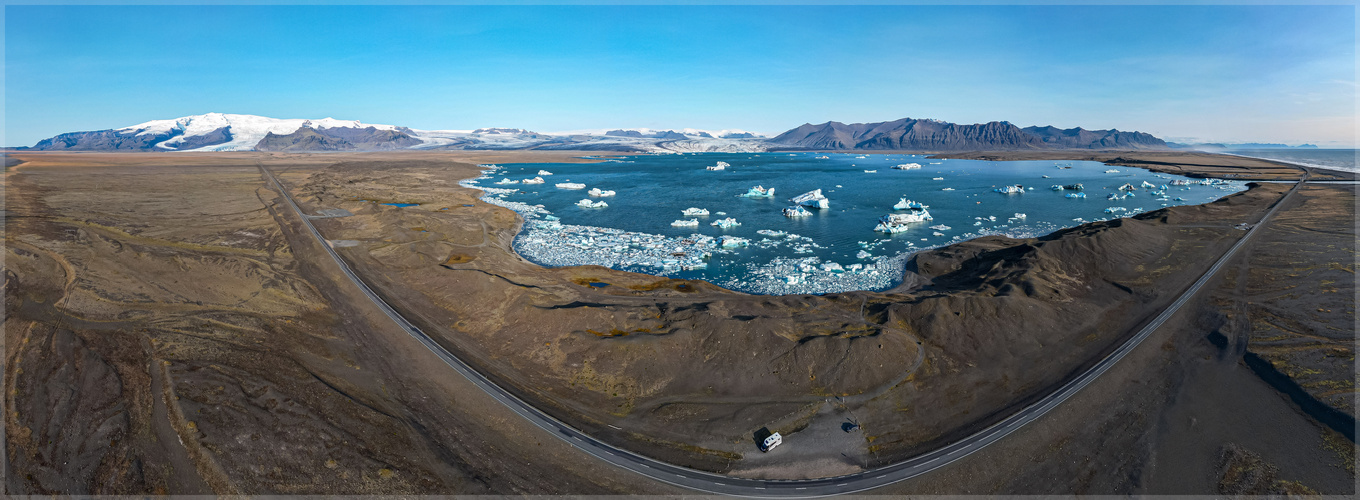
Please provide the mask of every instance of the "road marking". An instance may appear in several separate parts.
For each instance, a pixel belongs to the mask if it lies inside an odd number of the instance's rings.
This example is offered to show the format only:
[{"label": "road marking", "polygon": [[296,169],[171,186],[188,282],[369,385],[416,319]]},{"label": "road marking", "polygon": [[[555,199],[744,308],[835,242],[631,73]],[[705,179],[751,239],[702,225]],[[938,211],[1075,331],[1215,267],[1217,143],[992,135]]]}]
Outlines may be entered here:
[{"label": "road marking", "polygon": [[881,479],[885,477],[886,477],[886,473],[885,475],[881,475],[876,477],[875,479]]}]

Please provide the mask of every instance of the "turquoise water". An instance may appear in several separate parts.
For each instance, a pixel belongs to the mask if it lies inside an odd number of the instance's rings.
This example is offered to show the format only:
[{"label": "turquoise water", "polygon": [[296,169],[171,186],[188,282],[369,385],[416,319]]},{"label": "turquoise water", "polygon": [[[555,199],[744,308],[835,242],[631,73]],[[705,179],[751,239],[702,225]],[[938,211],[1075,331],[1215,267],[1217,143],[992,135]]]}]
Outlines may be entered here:
[{"label": "turquoise water", "polygon": [[[1126,183],[1138,186],[1144,181],[1160,186],[1184,178],[1092,162],[939,160],[910,155],[868,155],[807,153],[631,155],[598,164],[512,164],[500,166],[475,183],[491,193],[484,199],[516,209],[526,218],[525,228],[516,239],[515,249],[531,261],[550,266],[592,264],[673,277],[705,279],[725,287],[753,293],[817,293],[890,287],[900,280],[902,264],[911,253],[989,234],[1030,237],[1081,224],[1174,205],[1204,203],[1246,188],[1241,181],[1216,185],[1170,186],[1165,200],[1158,200],[1146,189],[1137,189],[1133,197],[1111,202],[1105,198]],[[926,204],[935,220],[913,225],[907,232],[891,235],[874,231],[880,217],[895,212],[891,206],[903,197]],[[831,205],[807,218],[787,218],[780,213],[791,197],[820,187]],[[1049,186],[1084,183],[1087,199],[1069,199]],[[503,178],[518,180],[535,177],[540,169],[553,172],[542,185],[494,184]],[[757,185],[776,188],[774,198],[748,198],[739,196]],[[746,246],[722,248],[715,239],[727,235],[749,239]],[[992,189],[1017,183],[1026,187],[1024,194],[1001,195]],[[726,229],[710,226],[711,221],[732,217],[742,225]],[[583,208],[576,205],[581,199],[604,200],[608,208]],[[680,213],[690,207],[708,209],[710,216],[686,217]],[[673,220],[698,218],[700,227],[672,227]],[[614,197],[588,197],[589,188],[617,191]],[[919,162],[921,170],[891,170],[892,165]],[[558,189],[555,183],[585,183],[585,190]],[[701,269],[690,268],[700,252],[709,254]],[[731,165],[721,172],[704,169],[720,160]],[[1126,211],[1106,214],[1109,207],[1123,207]]]}]

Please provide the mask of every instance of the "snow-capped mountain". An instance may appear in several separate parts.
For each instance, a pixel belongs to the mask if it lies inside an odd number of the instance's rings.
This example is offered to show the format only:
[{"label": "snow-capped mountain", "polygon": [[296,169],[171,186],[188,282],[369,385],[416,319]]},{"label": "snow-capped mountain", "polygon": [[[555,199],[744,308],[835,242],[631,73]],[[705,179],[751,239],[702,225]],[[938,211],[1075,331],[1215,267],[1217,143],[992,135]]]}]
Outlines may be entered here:
[{"label": "snow-capped mountain", "polygon": [[[372,128],[376,130],[394,131],[399,128],[391,125],[364,124],[356,120],[338,120],[333,118],[311,119],[279,119],[253,115],[208,113],[169,120],[155,120],[115,130],[120,133],[130,133],[136,136],[169,136],[169,139],[156,143],[154,147],[171,150],[220,151],[245,151],[254,150],[257,144],[271,134],[282,136],[293,134],[303,127],[309,127],[314,129],[337,128],[359,129]],[[193,139],[213,136],[218,133],[226,141],[203,145]],[[198,147],[184,148],[185,144]]]},{"label": "snow-capped mountain", "polygon": [[41,141],[29,150],[141,151],[356,151],[403,149],[545,149],[662,152],[751,152],[767,150],[758,135],[743,131],[722,130],[717,132],[694,129],[655,131],[648,129],[627,129],[634,133],[619,135],[610,130],[540,133],[518,128],[481,128],[473,130],[418,130],[400,126],[362,123],[356,120],[320,119],[281,119],[252,115],[209,113],[166,120],[155,120],[119,129],[66,133]]},{"label": "snow-capped mountain", "polygon": [[438,150],[516,150],[527,149],[673,153],[690,152],[762,152],[772,150],[891,150],[936,151],[1033,149],[1166,149],[1164,141],[1145,133],[1113,130],[1058,129],[1054,127],[1018,127],[1007,122],[961,125],[935,120],[902,119],[890,122],[805,124],[771,138],[741,130],[706,130],[696,129],[664,130],[644,128],[587,130],[541,133],[519,128],[482,128],[471,130],[423,130],[391,125],[368,124],[353,120],[321,119],[280,119],[251,115],[211,113],[168,120],[156,120],[117,129],[62,134],[39,142],[30,150],[133,151],[371,151],[401,149]]}]

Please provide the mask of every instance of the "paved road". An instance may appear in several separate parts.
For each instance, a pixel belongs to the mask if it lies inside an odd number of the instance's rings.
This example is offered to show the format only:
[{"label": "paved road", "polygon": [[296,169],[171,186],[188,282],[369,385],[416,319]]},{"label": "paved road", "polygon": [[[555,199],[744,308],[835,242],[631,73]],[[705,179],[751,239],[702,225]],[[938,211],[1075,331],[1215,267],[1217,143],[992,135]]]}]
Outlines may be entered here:
[{"label": "paved road", "polygon": [[[274,185],[307,228],[351,281],[399,326],[474,384],[522,417],[584,452],[617,466],[662,482],[708,493],[748,497],[818,497],[861,492],[909,479],[941,467],[982,449],[1041,417],[1093,382],[1129,353],[1173,315],[1204,286],[1307,180],[1307,174],[1287,193],[1238,241],[1174,302],[1135,335],[1087,371],[1049,395],[999,422],[957,442],[898,463],[858,473],[838,477],[806,480],[761,480],[730,477],[677,466],[651,459],[599,441],[535,408],[493,383],[449,352],[392,308],[354,272],[326,241],[294,201],[291,195],[266,167],[259,163],[260,172]],[[796,440],[784,444],[796,446]]]}]

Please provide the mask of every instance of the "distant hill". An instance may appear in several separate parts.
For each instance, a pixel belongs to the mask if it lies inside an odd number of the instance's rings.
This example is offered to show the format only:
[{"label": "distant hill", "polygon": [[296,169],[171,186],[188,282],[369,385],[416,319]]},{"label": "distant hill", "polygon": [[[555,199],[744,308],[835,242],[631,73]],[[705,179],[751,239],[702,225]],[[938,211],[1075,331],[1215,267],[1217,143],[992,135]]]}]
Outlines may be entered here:
[{"label": "distant hill", "polygon": [[1140,132],[1124,132],[1112,129],[1108,130],[1086,130],[1082,128],[1060,129],[1050,126],[1043,127],[1026,127],[1021,129],[1026,133],[1041,139],[1046,146],[1064,149],[1163,149],[1168,147],[1166,142],[1149,134]]},{"label": "distant hill", "polygon": [[1146,133],[1111,130],[1059,129],[1052,127],[1034,127],[1020,128],[1008,122],[991,122],[983,124],[962,125],[935,120],[923,120],[907,118],[889,122],[844,124],[839,122],[828,122],[821,124],[805,124],[772,138],[771,143],[795,148],[815,150],[921,150],[940,151],[1050,149],[1160,149],[1168,147],[1165,142]]},{"label": "distant hill", "polygon": [[1291,146],[1279,143],[1179,143],[1171,142],[1167,145],[1172,148],[1183,149],[1206,149],[1210,150],[1225,149],[1318,149],[1318,146],[1311,144],[1303,144],[1296,146]]},{"label": "distant hill", "polygon": [[518,128],[481,128],[473,130],[419,130],[401,126],[368,124],[353,120],[321,119],[280,119],[251,115],[211,113],[154,121],[117,129],[63,133],[18,150],[69,151],[375,151],[399,149],[447,150],[515,150],[534,149],[639,152],[759,152],[771,150],[901,150],[934,151],[1068,149],[1167,149],[1168,144],[1146,133],[1111,130],[1059,129],[1051,126],[1021,128],[1004,121],[965,125],[935,120],[906,118],[889,122],[805,124],[770,139],[744,130],[654,129],[621,129],[555,133],[540,133]]},{"label": "distant hill", "polygon": [[423,143],[407,133],[411,131],[403,127],[387,130],[381,130],[374,127],[356,128],[342,127],[313,129],[309,126],[303,126],[293,133],[287,134],[268,133],[253,148],[258,151],[366,151],[400,149]]}]

